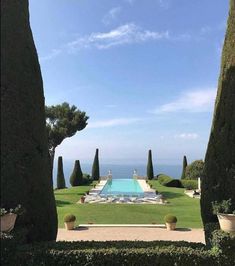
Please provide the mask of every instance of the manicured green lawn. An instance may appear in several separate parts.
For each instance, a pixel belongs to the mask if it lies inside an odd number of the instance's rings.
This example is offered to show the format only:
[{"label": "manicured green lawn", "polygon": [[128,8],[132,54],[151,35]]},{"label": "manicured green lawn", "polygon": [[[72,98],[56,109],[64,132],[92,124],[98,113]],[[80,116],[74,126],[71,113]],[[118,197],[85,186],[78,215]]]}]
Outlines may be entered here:
[{"label": "manicured green lawn", "polygon": [[59,227],[63,227],[63,218],[65,214],[70,213],[74,214],[77,218],[77,224],[91,223],[106,224],[127,224],[164,223],[163,219],[165,215],[170,213],[178,217],[177,227],[197,228],[201,228],[202,224],[200,214],[200,206],[199,199],[194,199],[190,198],[183,193],[185,189],[177,188],[171,188],[162,186],[156,181],[151,181],[153,187],[163,194],[170,204],[165,205],[143,204],[76,204],[76,203],[84,193],[93,186],[85,186],[69,188],[69,189],[56,190],[55,193],[57,207],[59,222]]}]

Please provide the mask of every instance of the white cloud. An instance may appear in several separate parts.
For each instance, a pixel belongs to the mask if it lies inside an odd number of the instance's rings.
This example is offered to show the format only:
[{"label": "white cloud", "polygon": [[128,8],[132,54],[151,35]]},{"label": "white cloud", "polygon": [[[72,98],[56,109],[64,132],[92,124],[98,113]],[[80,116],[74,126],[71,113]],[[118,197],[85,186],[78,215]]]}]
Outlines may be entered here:
[{"label": "white cloud", "polygon": [[178,134],[173,137],[177,138],[182,139],[194,140],[199,138],[199,135],[196,133],[180,133],[182,134]]},{"label": "white cloud", "polygon": [[62,50],[60,49],[52,49],[51,53],[48,54],[48,55],[41,57],[39,57],[39,61],[48,61],[56,57],[60,54],[61,54]]},{"label": "white cloud", "polygon": [[140,121],[142,119],[138,118],[116,118],[118,119],[103,120],[94,122],[90,122],[87,127],[88,128],[100,128],[111,127],[118,126],[129,125]]},{"label": "white cloud", "polygon": [[102,21],[105,25],[109,25],[113,20],[117,19],[118,14],[121,12],[121,7],[116,7],[114,8],[113,8],[110,10],[109,11],[103,18]]},{"label": "white cloud", "polygon": [[164,104],[158,108],[157,108],[151,112],[158,114],[159,113],[181,112],[207,112],[212,111],[214,105],[216,94],[216,89],[212,88],[207,88],[203,89],[195,90],[183,92],[177,99],[171,102]]},{"label": "white cloud", "polygon": [[72,42],[68,43],[68,47],[70,52],[74,52],[83,48],[90,48],[94,47],[98,49],[107,49],[116,46],[125,45],[123,44],[140,43],[145,42],[151,40],[155,40],[168,39],[169,37],[168,31],[160,32],[145,30],[137,26],[133,23],[129,23],[121,26],[108,32],[100,33],[101,32],[96,33],[92,33],[89,35],[79,38]]}]

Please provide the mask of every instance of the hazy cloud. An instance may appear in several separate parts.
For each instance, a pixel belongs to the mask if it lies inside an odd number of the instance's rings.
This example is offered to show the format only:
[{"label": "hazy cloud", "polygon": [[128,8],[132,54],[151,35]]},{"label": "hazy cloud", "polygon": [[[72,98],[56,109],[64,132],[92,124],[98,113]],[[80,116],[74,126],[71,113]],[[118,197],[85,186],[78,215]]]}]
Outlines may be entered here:
[{"label": "hazy cloud", "polygon": [[133,23],[129,23],[121,26],[108,32],[104,32],[92,33],[89,35],[79,38],[72,42],[68,43],[68,47],[71,53],[81,49],[94,47],[98,49],[107,49],[116,46],[125,45],[123,44],[141,43],[152,40],[168,39],[169,36],[168,31],[161,32],[145,30],[138,26]]},{"label": "hazy cloud", "polygon": [[114,8],[113,8],[110,10],[109,11],[103,18],[102,21],[105,25],[109,25],[113,20],[116,20],[118,15],[121,11],[121,7],[116,7]]},{"label": "hazy cloud", "polygon": [[181,112],[207,112],[212,111],[214,105],[216,94],[216,89],[214,88],[207,88],[203,89],[195,90],[183,92],[177,99],[171,102],[164,104],[158,108],[157,108],[152,112],[157,114],[160,113]]},{"label": "hazy cloud", "polygon": [[180,133],[182,134],[178,134],[174,136],[175,138],[182,139],[194,140],[199,138],[199,135],[196,133]]},{"label": "hazy cloud", "polygon": [[115,118],[117,119],[103,120],[94,122],[90,122],[87,127],[90,128],[103,128],[108,127],[121,126],[128,125],[141,121],[141,119],[139,118]]}]

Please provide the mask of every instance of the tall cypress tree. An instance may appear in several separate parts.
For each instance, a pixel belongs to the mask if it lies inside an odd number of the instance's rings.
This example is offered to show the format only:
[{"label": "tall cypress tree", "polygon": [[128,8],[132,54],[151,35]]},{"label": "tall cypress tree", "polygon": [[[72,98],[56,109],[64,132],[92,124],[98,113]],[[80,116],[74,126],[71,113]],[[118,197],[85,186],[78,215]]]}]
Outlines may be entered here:
[{"label": "tall cypress tree", "polygon": [[83,174],[81,169],[80,162],[81,161],[77,160],[76,159],[73,171],[70,177],[70,182],[71,186],[78,186],[82,185],[83,181]]},{"label": "tall cypress tree", "polygon": [[187,165],[187,159],[185,155],[183,158],[183,167],[182,172],[181,179],[185,179],[185,173]]},{"label": "tall cypress tree", "polygon": [[57,177],[57,187],[58,189],[62,189],[66,187],[64,174],[63,167],[63,163],[62,156],[59,156],[58,158],[58,162]]},{"label": "tall cypress tree", "polygon": [[46,132],[44,103],[43,86],[40,68],[29,22],[28,0],[1,0],[1,123],[2,127],[1,136],[1,206],[8,208],[13,208],[20,204],[26,209],[25,214],[17,218],[16,227],[25,228],[25,232],[28,242],[39,241],[55,240],[57,233],[57,216],[51,176]]},{"label": "tall cypress tree", "polygon": [[92,169],[92,179],[95,180],[99,180],[100,176],[99,163],[99,151],[97,148],[96,151],[93,164]]},{"label": "tall cypress tree", "polygon": [[211,228],[218,222],[217,218],[212,212],[212,207],[211,205],[213,201],[220,201],[231,198],[233,207],[235,210],[235,126],[235,25],[235,0],[230,0],[230,7],[226,33],[222,55],[221,69],[215,106],[212,127],[209,141],[205,159],[205,168],[201,186],[202,190],[201,201],[201,213],[204,226],[207,244],[209,244],[209,240],[211,237]]},{"label": "tall cypress tree", "polygon": [[150,180],[154,178],[154,173],[152,159],[152,152],[153,151],[149,150],[148,155],[147,171],[147,178]]}]

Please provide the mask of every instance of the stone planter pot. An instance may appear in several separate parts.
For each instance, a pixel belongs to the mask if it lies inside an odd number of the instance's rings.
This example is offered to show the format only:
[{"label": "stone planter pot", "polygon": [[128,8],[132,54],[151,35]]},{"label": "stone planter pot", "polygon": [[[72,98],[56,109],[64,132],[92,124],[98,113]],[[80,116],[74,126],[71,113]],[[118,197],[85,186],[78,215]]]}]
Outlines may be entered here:
[{"label": "stone planter pot", "polygon": [[66,222],[64,223],[66,230],[73,230],[75,226],[75,221],[71,222]]},{"label": "stone planter pot", "polygon": [[14,227],[17,216],[18,215],[13,213],[10,213],[6,214],[2,216],[1,215],[0,221],[1,219],[1,232],[10,232]]},{"label": "stone planter pot", "polygon": [[226,214],[218,213],[217,215],[219,222],[221,230],[225,231],[226,232],[235,232],[235,215],[233,214]]},{"label": "stone planter pot", "polygon": [[166,227],[168,231],[175,230],[176,226],[176,223],[166,223]]}]

